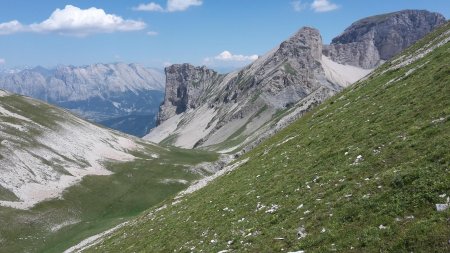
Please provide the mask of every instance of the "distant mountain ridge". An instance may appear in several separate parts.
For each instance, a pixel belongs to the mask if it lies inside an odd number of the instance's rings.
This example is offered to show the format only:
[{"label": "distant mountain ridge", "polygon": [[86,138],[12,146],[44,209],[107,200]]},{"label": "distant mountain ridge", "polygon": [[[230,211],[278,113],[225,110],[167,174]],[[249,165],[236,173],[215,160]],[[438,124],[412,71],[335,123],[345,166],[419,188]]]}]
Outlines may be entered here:
[{"label": "distant mountain ridge", "polygon": [[[413,11],[407,10],[368,18],[356,22],[335,39],[331,45],[323,45],[319,31],[313,28],[305,27],[274,49],[241,70],[226,74],[221,74],[205,67],[196,67],[189,64],[176,64],[166,68],[166,92],[164,102],[161,106],[158,118],[159,126],[152,130],[145,138],[158,143],[165,143],[187,148],[195,147],[227,152],[253,146],[268,134],[272,134],[281,129],[313,107],[371,72],[375,66],[391,57],[445,22],[442,15],[425,11]],[[403,36],[406,27],[409,34],[402,39],[395,39],[395,36]],[[388,46],[394,48],[389,52],[382,49]]]},{"label": "distant mountain ridge", "polygon": [[81,67],[69,66],[59,66],[54,69],[49,69],[38,67],[0,76],[0,87],[11,92],[33,97],[68,109],[87,119],[97,122],[102,122],[130,116],[147,116],[148,122],[137,122],[135,128],[130,129],[126,126],[114,124],[116,130],[127,129],[126,133],[142,136],[154,125],[158,107],[163,98],[164,80],[163,74],[158,70],[147,68],[137,64],[114,63],[116,64],[95,64]]}]

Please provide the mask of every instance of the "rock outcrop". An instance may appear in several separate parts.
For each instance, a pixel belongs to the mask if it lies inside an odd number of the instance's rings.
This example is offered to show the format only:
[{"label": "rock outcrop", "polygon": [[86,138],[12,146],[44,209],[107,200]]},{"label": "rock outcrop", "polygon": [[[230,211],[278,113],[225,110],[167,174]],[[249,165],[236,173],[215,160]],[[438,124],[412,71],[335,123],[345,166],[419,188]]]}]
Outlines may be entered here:
[{"label": "rock outcrop", "polygon": [[160,112],[158,116],[158,122],[164,121],[173,116],[184,112],[189,109],[194,109],[202,104],[202,96],[206,94],[209,87],[219,79],[220,75],[216,72],[205,67],[198,67],[188,64],[175,64],[165,68],[166,78],[165,99],[160,108]]},{"label": "rock outcrop", "polygon": [[406,10],[397,12],[365,18],[354,23],[349,27],[340,35],[332,40],[331,44],[325,47],[324,54],[334,61],[340,63],[356,66],[368,69],[373,68],[394,56],[427,34],[435,28],[445,23],[446,19],[441,14],[429,12],[424,10]]}]

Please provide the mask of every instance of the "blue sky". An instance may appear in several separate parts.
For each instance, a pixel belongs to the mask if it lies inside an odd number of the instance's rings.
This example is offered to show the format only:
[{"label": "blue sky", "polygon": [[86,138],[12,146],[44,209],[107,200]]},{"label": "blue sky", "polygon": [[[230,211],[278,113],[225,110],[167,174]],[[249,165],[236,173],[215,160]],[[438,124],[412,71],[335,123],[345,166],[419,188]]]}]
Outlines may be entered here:
[{"label": "blue sky", "polygon": [[187,62],[199,65],[206,64],[215,68],[227,68],[244,65],[273,48],[303,26],[311,26],[319,29],[326,43],[356,20],[367,16],[406,9],[425,9],[442,13],[446,18],[450,18],[450,0],[304,0],[300,1],[284,0],[105,0],[35,0],[0,0],[0,66],[4,68],[27,65],[32,66],[40,65],[50,67],[60,64],[82,65],[96,63],[124,62],[129,63],[139,63],[152,67],[161,68],[166,64]]}]

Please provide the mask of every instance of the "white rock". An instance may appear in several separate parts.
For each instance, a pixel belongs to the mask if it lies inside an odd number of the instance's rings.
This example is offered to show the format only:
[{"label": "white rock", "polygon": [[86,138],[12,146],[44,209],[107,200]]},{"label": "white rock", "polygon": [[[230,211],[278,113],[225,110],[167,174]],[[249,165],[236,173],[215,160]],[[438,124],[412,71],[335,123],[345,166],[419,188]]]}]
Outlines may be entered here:
[{"label": "white rock", "polygon": [[297,231],[297,235],[298,239],[301,239],[306,237],[307,235],[307,234],[306,230],[304,226],[300,226],[302,227],[299,227]]},{"label": "white rock", "polygon": [[388,227],[381,224],[379,227],[379,229],[387,229]]},{"label": "white rock", "polygon": [[436,210],[439,212],[447,210],[449,208],[449,204],[436,204]]}]

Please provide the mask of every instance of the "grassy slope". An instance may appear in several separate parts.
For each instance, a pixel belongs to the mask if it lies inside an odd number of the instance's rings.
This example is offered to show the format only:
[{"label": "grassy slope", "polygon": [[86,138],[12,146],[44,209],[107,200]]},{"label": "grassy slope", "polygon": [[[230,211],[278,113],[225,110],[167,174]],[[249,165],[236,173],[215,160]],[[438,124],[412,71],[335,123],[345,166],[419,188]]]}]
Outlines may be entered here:
[{"label": "grassy slope", "polygon": [[[24,211],[0,206],[0,252],[60,252],[77,243],[87,237],[103,231],[136,215],[184,189],[188,185],[176,182],[162,183],[163,179],[177,179],[191,181],[198,179],[198,175],[190,172],[186,166],[217,159],[217,155],[212,153],[174,148],[164,148],[149,144],[141,143],[147,149],[133,152],[137,159],[129,162],[115,163],[107,163],[106,167],[115,173],[110,176],[87,176],[77,185],[67,189],[62,198],[43,202],[31,209]],[[34,122],[57,130],[57,122],[63,122],[71,119],[66,119],[67,113],[47,104],[16,95],[0,97],[0,104],[9,110],[29,118]],[[18,142],[24,148],[43,145],[34,139],[42,132],[38,127],[30,127],[28,131],[18,133],[14,128],[6,128],[1,130],[21,138]],[[0,186],[0,200],[14,200],[18,199],[9,191]],[[2,116],[0,120],[17,124],[23,124],[22,120],[18,121],[13,117]],[[159,154],[159,158],[151,158],[154,153]],[[64,224],[68,225],[57,229],[59,225]]]},{"label": "grassy slope", "polygon": [[[450,195],[450,64],[450,42],[407,67],[380,75],[380,71],[388,67],[388,62],[368,80],[360,82],[329,100],[292,125],[244,156],[250,160],[238,169],[220,178],[206,187],[186,197],[182,202],[162,210],[154,218],[150,215],[142,216],[132,225],[119,230],[111,237],[88,251],[95,252],[214,252],[227,249],[240,252],[272,252],[303,250],[307,252],[327,252],[336,250],[342,252],[449,252],[450,227],[449,222],[450,211],[436,212],[435,203],[444,203],[443,194]],[[413,52],[439,34],[450,28],[449,23],[405,52]],[[387,85],[389,81],[428,61],[429,62],[405,78]],[[305,238],[298,239],[297,230],[303,226],[307,234]],[[363,158],[359,163],[353,164],[360,154]],[[284,143],[290,137],[296,137]]]}]

